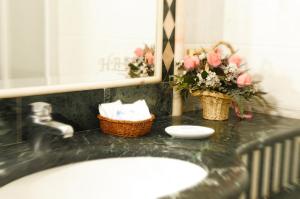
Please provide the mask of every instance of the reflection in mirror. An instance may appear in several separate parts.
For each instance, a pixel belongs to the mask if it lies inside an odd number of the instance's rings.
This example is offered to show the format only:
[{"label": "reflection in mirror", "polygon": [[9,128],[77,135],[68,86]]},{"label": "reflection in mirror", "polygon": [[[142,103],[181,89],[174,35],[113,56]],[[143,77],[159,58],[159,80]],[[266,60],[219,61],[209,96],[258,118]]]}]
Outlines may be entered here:
[{"label": "reflection in mirror", "polygon": [[63,85],[79,83],[105,82],[130,79],[128,63],[135,59],[135,49],[144,48],[145,44],[152,46],[156,44],[156,31],[157,1],[145,1],[141,4],[139,0],[114,1],[100,0],[27,0],[22,1],[16,0],[0,0],[0,89],[53,85]]}]

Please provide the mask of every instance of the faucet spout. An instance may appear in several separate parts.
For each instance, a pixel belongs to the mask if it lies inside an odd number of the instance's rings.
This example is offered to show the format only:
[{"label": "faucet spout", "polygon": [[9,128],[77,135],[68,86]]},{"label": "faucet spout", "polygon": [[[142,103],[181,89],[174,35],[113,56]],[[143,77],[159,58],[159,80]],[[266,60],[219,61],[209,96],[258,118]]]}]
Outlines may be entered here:
[{"label": "faucet spout", "polygon": [[49,133],[56,135],[61,136],[64,138],[68,138],[73,137],[74,131],[73,127],[67,124],[62,123],[57,121],[53,121],[51,116],[52,110],[52,105],[44,102],[36,102],[29,105],[33,106],[32,107],[32,113],[31,117],[34,124],[37,124],[57,129],[57,131],[49,131]]},{"label": "faucet spout", "polygon": [[51,149],[51,143],[59,137],[64,139],[73,137],[74,133],[74,130],[72,126],[67,124],[61,123],[63,122],[54,121],[51,116],[52,110],[51,104],[43,102],[36,102],[31,104],[31,112],[32,112],[28,118],[27,129],[27,137],[30,143],[31,143],[36,154],[40,154],[47,151]]},{"label": "faucet spout", "polygon": [[36,124],[38,124],[50,127],[58,130],[56,131],[49,131],[49,133],[55,135],[63,137],[65,140],[65,138],[69,138],[73,137],[74,131],[73,127],[70,125],[55,121],[48,121],[44,122],[36,122]]}]

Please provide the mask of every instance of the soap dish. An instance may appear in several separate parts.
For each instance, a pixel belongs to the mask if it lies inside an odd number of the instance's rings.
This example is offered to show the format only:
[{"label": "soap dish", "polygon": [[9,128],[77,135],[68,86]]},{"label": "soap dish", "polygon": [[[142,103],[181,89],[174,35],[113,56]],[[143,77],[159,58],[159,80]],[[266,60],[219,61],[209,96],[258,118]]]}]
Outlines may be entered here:
[{"label": "soap dish", "polygon": [[170,135],[175,138],[192,139],[199,139],[206,138],[212,135],[215,131],[214,129],[202,126],[186,125],[178,125],[176,126],[170,126],[166,128],[165,129],[166,133]]},{"label": "soap dish", "polygon": [[137,137],[142,136],[150,132],[155,116],[151,113],[151,118],[146,120],[138,121],[133,121],[115,120],[104,117],[100,115],[96,115],[99,120],[100,128],[101,129],[103,133],[109,134],[122,137]]}]

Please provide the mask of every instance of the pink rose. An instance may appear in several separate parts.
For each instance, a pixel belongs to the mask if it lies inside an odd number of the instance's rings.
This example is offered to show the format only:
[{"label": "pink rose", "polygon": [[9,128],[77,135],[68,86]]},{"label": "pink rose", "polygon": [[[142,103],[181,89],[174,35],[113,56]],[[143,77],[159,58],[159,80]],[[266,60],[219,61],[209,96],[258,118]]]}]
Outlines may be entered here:
[{"label": "pink rose", "polygon": [[197,65],[199,65],[200,61],[198,57],[194,56],[190,57],[192,56],[186,56],[184,59],[184,68],[187,70],[194,70],[192,69],[196,68]]},{"label": "pink rose", "polygon": [[137,48],[134,52],[137,57],[142,57],[144,52],[143,53],[143,49],[139,48]]},{"label": "pink rose", "polygon": [[208,64],[214,67],[216,67],[220,66],[222,62],[221,61],[221,54],[219,50],[214,50],[216,51],[213,51],[209,53],[208,52],[207,59]]},{"label": "pink rose", "polygon": [[153,52],[147,52],[145,55],[146,62],[151,65],[154,63],[154,57],[152,53]]},{"label": "pink rose", "polygon": [[242,60],[238,55],[232,55],[229,59],[229,63],[236,64],[238,68],[239,67],[240,67]]},{"label": "pink rose", "polygon": [[244,73],[240,75],[237,79],[237,81],[238,87],[242,87],[251,85],[252,83],[252,79],[250,75],[246,73]]},{"label": "pink rose", "polygon": [[200,61],[198,57],[196,56],[192,56],[192,59],[195,65],[196,66],[200,64]]}]

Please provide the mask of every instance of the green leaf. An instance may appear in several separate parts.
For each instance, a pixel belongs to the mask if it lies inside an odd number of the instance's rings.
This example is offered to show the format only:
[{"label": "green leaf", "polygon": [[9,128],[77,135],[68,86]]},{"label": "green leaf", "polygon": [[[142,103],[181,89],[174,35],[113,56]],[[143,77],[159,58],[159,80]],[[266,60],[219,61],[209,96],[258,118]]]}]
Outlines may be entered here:
[{"label": "green leaf", "polygon": [[133,78],[135,78],[140,77],[140,74],[131,70],[129,72],[129,76]]},{"label": "green leaf", "polygon": [[267,102],[265,98],[260,95],[257,95],[253,96],[253,99],[262,106],[265,107],[267,107],[269,109],[273,109],[273,107]]},{"label": "green leaf", "polygon": [[233,98],[234,102],[237,104],[240,114],[243,115],[244,113],[244,106],[245,100],[242,96],[238,95],[234,95]]},{"label": "green leaf", "polygon": [[138,70],[140,68],[132,63],[130,63],[127,65],[131,68],[130,69],[134,70]]},{"label": "green leaf", "polygon": [[209,74],[205,71],[204,70],[201,74],[201,76],[203,79],[207,79],[206,78],[208,75]]}]

